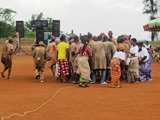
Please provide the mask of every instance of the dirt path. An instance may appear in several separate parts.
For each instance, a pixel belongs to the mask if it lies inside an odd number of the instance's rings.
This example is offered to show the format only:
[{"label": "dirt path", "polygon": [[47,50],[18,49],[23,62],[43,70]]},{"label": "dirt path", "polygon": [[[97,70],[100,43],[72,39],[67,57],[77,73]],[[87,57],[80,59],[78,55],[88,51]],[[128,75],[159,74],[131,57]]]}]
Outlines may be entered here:
[{"label": "dirt path", "polygon": [[[34,112],[27,115],[23,117],[16,116],[7,120],[160,120],[160,68],[160,64],[153,64],[153,81],[145,83],[137,84],[123,84],[121,89],[113,89],[104,87],[100,85],[93,85],[87,89],[80,88],[71,84],[61,84],[52,80],[50,72],[47,68],[46,71],[46,83],[42,84],[34,80],[33,73],[34,75],[32,58],[27,56],[23,57],[18,57],[14,58],[14,70],[11,80],[5,80],[0,77],[0,116],[7,116],[13,113],[23,113],[27,111],[31,111],[38,107],[52,97],[54,98],[41,108],[41,107]],[[2,66],[0,66],[1,71]],[[22,70],[24,71],[22,74]]]}]

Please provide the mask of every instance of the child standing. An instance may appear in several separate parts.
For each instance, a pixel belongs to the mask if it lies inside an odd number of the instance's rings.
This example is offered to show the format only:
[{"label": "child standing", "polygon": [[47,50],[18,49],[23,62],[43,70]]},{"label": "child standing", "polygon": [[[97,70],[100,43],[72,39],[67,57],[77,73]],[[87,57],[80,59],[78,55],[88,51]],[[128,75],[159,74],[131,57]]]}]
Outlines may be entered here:
[{"label": "child standing", "polygon": [[120,67],[120,59],[117,57],[113,57],[111,61],[110,67],[111,75],[111,81],[108,86],[112,88],[120,88],[121,87],[120,84],[121,68]]}]

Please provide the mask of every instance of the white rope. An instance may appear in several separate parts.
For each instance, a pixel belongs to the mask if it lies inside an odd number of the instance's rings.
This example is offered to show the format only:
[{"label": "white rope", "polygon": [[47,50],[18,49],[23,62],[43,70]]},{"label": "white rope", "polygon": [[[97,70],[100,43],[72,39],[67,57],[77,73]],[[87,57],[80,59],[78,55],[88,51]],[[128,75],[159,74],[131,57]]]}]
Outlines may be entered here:
[{"label": "white rope", "polygon": [[16,116],[20,117],[24,117],[29,114],[32,113],[36,112],[47,104],[51,101],[55,99],[58,94],[60,94],[61,91],[65,89],[69,88],[71,87],[64,87],[59,89],[58,89],[50,98],[36,108],[32,110],[21,113],[14,113],[10,115],[6,116],[1,116],[1,119],[0,120],[7,120],[11,118]]}]

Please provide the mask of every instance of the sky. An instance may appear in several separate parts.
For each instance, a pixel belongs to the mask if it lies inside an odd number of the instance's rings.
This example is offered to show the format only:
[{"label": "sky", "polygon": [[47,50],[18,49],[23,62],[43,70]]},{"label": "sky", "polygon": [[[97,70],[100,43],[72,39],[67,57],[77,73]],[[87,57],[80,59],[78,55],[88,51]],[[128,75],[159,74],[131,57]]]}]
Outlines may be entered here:
[{"label": "sky", "polygon": [[140,40],[148,39],[150,34],[148,32],[144,32],[143,29],[143,25],[148,22],[148,16],[142,14],[143,5],[142,0],[0,0],[0,8],[10,8],[16,11],[17,11],[16,20],[21,20],[26,21],[30,19],[32,14],[37,14],[41,12],[43,12],[45,17],[50,17],[54,19],[60,19],[61,21],[61,30],[66,32],[70,32],[73,29],[77,34],[81,33],[83,34],[89,32],[93,33],[93,34],[97,35],[102,32],[106,32],[107,34],[107,31],[112,30],[115,36],[117,36],[121,34],[130,34]]}]

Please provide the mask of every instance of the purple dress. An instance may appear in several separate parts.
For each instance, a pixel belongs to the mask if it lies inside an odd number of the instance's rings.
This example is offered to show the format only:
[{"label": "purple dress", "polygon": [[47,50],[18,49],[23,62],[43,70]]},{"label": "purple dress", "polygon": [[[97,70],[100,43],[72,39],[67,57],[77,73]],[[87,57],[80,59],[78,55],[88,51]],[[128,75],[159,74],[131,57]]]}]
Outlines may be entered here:
[{"label": "purple dress", "polygon": [[145,62],[140,65],[140,80],[142,81],[146,80],[150,80],[151,78],[151,69],[152,61],[152,57],[150,54],[148,61]]}]

